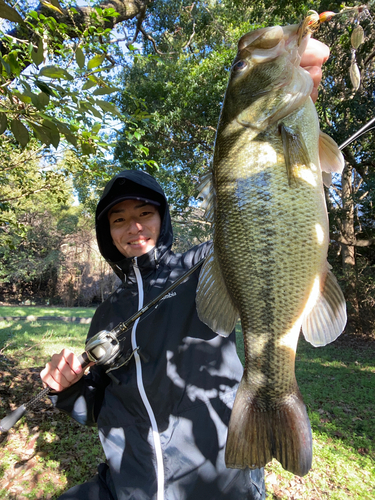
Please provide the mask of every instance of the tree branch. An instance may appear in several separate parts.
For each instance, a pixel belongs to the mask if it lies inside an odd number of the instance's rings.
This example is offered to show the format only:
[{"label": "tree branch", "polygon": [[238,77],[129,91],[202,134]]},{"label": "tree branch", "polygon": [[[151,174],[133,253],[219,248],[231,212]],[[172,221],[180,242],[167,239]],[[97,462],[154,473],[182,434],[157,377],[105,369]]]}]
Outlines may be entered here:
[{"label": "tree branch", "polygon": [[[39,14],[54,18],[57,22],[66,24],[68,37],[73,38],[77,36],[77,28],[83,30],[84,26],[91,24],[91,14],[95,11],[95,6],[103,9],[113,8],[119,15],[116,17],[111,17],[103,23],[104,27],[112,29],[116,25],[126,20],[132,19],[144,12],[149,5],[154,1],[152,0],[103,0],[93,7],[86,7],[74,6],[75,12],[73,12],[69,9],[62,9],[62,14],[52,9],[42,3],[34,10]],[[7,35],[17,38],[26,39],[32,42],[39,41],[37,35],[23,25],[19,25]],[[0,42],[0,50],[3,55],[7,53],[7,46]]]},{"label": "tree branch", "polygon": [[346,246],[363,247],[367,247],[375,245],[375,238],[372,238],[365,240],[355,238],[353,241],[349,241],[346,239],[341,235],[330,234],[330,239],[341,245]]}]

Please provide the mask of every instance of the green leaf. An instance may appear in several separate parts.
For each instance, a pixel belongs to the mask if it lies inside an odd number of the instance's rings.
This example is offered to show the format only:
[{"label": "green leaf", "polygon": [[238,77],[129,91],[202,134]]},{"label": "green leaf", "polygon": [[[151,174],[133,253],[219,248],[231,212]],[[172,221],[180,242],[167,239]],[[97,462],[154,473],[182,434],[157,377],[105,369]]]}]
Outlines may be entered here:
[{"label": "green leaf", "polygon": [[0,114],[0,135],[4,133],[7,128],[7,121],[6,114],[2,112]]},{"label": "green leaf", "polygon": [[31,103],[32,102],[32,98],[26,92],[23,94],[22,94],[18,92],[14,92],[15,95],[23,102],[27,104]]},{"label": "green leaf", "polygon": [[60,140],[60,134],[58,129],[56,125],[51,121],[47,119],[44,119],[42,125],[43,123],[43,127],[49,130],[52,144],[57,150]]},{"label": "green leaf", "polygon": [[105,55],[97,55],[90,59],[87,65],[87,69],[90,70],[95,68],[101,65],[105,58]]},{"label": "green leaf", "polygon": [[5,3],[4,0],[0,0],[0,17],[4,19],[6,19],[12,22],[21,23],[23,23],[23,20],[19,13],[16,10]]},{"label": "green leaf", "polygon": [[57,67],[58,66],[44,66],[40,71],[38,76],[42,76],[50,78],[55,78],[59,79],[70,80],[70,81],[74,79],[73,76],[68,73],[65,69]]},{"label": "green leaf", "polygon": [[37,51],[33,50],[31,52],[31,57],[34,63],[37,67],[42,63],[44,59],[43,54],[43,42],[41,39],[39,42]]},{"label": "green leaf", "polygon": [[44,92],[40,92],[37,96],[38,102],[41,107],[42,108],[46,107],[49,103],[49,96],[48,94]]},{"label": "green leaf", "polygon": [[37,80],[35,80],[35,83],[42,92],[44,92],[49,95],[54,97],[58,97],[58,94],[49,86],[44,82]]},{"label": "green leaf", "polygon": [[55,120],[55,123],[58,129],[65,137],[68,142],[75,146],[77,146],[77,140],[76,136],[72,133],[69,127],[64,123],[60,122],[57,120]]},{"label": "green leaf", "polygon": [[0,54],[0,61],[6,72],[8,76],[9,74],[10,76],[11,72],[10,65],[6,62]]},{"label": "green leaf", "polygon": [[97,89],[91,94],[95,96],[102,95],[106,95],[120,90],[119,88],[109,87],[102,87]]},{"label": "green leaf", "polygon": [[92,104],[88,103],[86,103],[86,106],[96,118],[102,119],[102,115]]},{"label": "green leaf", "polygon": [[90,80],[87,80],[84,85],[83,84],[82,90],[87,90],[97,85],[97,83]]},{"label": "green leaf", "polygon": [[40,141],[48,146],[51,144],[51,138],[49,129],[31,122],[28,119],[28,122],[34,131],[34,132],[36,136]]},{"label": "green leaf", "polygon": [[11,123],[11,129],[14,136],[17,141],[23,147],[25,147],[29,141],[29,134],[27,128],[22,124],[20,120],[17,119],[13,119]]},{"label": "green leaf", "polygon": [[100,106],[103,111],[111,113],[120,117],[122,116],[120,111],[116,106],[111,103],[107,102],[108,101],[97,100],[96,103],[99,107]]},{"label": "green leaf", "polygon": [[[25,90],[23,95],[30,99],[34,106],[38,108],[39,104],[38,99],[38,95],[30,91],[26,90]],[[25,100],[24,102],[26,102]]]},{"label": "green leaf", "polygon": [[101,128],[102,124],[101,122],[96,122],[92,128],[92,132],[95,134],[97,134]]},{"label": "green leaf", "polygon": [[56,2],[52,1],[50,2],[43,0],[42,1],[41,3],[47,7],[60,13],[60,14],[64,14],[63,13],[60,9],[59,6],[55,6]]},{"label": "green leaf", "polygon": [[87,155],[87,156],[91,154],[95,153],[95,149],[90,143],[81,141],[81,147],[83,155]]},{"label": "green leaf", "polygon": [[83,69],[85,65],[85,56],[81,48],[79,47],[77,47],[75,55],[76,61],[80,69]]},{"label": "green leaf", "polygon": [[17,52],[13,51],[8,54],[8,55],[4,57],[8,62],[12,73],[13,73],[18,76],[19,76],[21,71],[18,61],[17,56]]}]

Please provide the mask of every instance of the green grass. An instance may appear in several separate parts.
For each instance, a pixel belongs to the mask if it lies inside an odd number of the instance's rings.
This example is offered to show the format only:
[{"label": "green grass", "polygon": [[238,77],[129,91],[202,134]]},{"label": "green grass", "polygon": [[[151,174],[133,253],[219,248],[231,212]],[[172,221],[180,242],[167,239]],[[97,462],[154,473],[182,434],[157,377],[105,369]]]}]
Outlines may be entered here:
[{"label": "green grass", "polygon": [[[64,414],[53,408],[48,399],[29,411],[8,434],[0,436],[0,498],[6,500],[41,499],[45,500],[57,498],[69,487],[89,479],[96,473],[97,465],[105,459],[101,448],[96,429],[81,426]],[[88,325],[50,321],[30,322],[18,321],[0,321],[0,395],[0,418],[6,415],[9,411],[28,401],[43,388],[38,374],[52,354],[68,347],[79,355],[83,350],[88,329]],[[19,309],[14,315],[27,316],[31,308]],[[68,309],[54,309],[55,314],[67,316]],[[72,308],[69,314],[76,316],[77,310]],[[91,311],[87,309],[81,312]]]},{"label": "green grass", "polygon": [[[371,500],[375,497],[375,342],[354,341],[345,343],[345,336],[342,341],[338,340],[332,344],[322,348],[314,348],[303,339],[299,341],[296,362],[296,377],[307,408],[312,428],[314,457],[311,471],[303,478],[298,478],[287,472],[274,460],[266,469],[266,481],[269,498],[279,499],[300,498],[308,500],[319,499],[342,500],[346,499]],[[244,359],[241,330],[238,329],[238,350],[240,358]]]},{"label": "green grass", "polygon": [[53,321],[34,321],[29,323],[22,321],[0,321],[0,351],[4,350],[3,355],[16,359],[18,368],[26,368],[38,366],[43,366],[55,352],[60,352],[65,346],[77,354],[79,354],[83,351],[88,330],[88,325],[84,325],[72,323],[66,323]]},{"label": "green grass", "polygon": [[[286,472],[275,460],[265,468],[268,499],[341,500],[373,500],[375,496],[375,343],[359,341],[347,342],[339,340],[329,346],[317,349],[300,339],[296,363],[296,376],[308,410],[313,434],[314,459],[311,471],[303,479]],[[44,401],[38,408],[28,412],[7,435],[0,436],[0,498],[21,500],[54,499],[70,486],[88,480],[96,471],[97,464],[104,460],[96,429],[82,427]],[[1,321],[0,326],[0,412],[0,419],[11,409],[27,401],[41,389],[39,371],[49,359],[52,353],[69,346],[77,355],[83,351],[88,325],[55,321],[25,322],[21,321]],[[12,315],[28,316],[31,308],[27,307]],[[58,316],[66,316],[68,309],[53,308]],[[239,356],[243,361],[243,347],[239,341]],[[71,309],[71,314],[77,317],[77,309]]]},{"label": "green grass", "polygon": [[94,315],[95,308],[77,307],[67,308],[63,307],[43,306],[38,307],[36,306],[0,306],[0,317],[14,317],[25,316],[23,317],[32,316],[38,317],[49,316],[58,316],[62,317],[67,316],[71,316],[83,318],[90,318]]}]

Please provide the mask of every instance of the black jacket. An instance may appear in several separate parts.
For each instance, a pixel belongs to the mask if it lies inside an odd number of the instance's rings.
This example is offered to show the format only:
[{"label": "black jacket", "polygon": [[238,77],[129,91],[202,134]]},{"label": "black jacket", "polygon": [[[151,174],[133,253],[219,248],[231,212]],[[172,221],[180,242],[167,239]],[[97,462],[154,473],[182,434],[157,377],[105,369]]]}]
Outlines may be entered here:
[{"label": "black jacket", "polygon": [[[236,353],[234,332],[227,338],[219,337],[198,319],[195,303],[195,293],[200,269],[168,295],[129,332],[123,347],[129,353],[138,348],[128,365],[106,374],[104,367],[92,367],[89,374],[57,397],[57,405],[82,424],[97,425],[118,500],[134,499],[181,500],[257,499],[264,498],[263,471],[235,470],[225,468],[224,451],[229,419],[238,383],[242,374],[242,367]],[[109,330],[136,312],[207,254],[210,243],[200,245],[183,254],[176,255],[171,250],[173,236],[168,206],[163,191],[152,177],[142,172],[124,171],[109,183],[98,206],[97,215],[101,212],[108,196],[125,183],[134,182],[150,188],[160,195],[162,220],[161,232],[155,249],[136,259],[126,259],[113,246],[106,217],[96,223],[99,247],[103,255],[124,282],[96,311],[89,332],[89,337],[104,329]]]}]

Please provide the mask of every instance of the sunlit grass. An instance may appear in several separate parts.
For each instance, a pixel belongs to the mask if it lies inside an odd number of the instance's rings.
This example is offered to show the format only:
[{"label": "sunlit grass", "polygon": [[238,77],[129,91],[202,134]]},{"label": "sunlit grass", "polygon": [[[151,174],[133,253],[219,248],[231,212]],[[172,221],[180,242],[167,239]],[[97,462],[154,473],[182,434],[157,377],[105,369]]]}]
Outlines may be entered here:
[{"label": "sunlit grass", "polygon": [[63,307],[23,306],[0,306],[0,317],[22,317],[33,316],[37,317],[54,316],[66,317],[71,316],[79,318],[91,318],[95,312],[95,308],[89,307],[77,307],[67,308]]},{"label": "sunlit grass", "polygon": [[59,352],[64,348],[68,348],[78,355],[83,351],[88,330],[88,325],[84,325],[72,323],[65,323],[53,321],[33,322],[27,323],[23,321],[17,322],[0,321],[0,350],[3,349],[3,355],[18,359],[18,364],[19,368],[24,368],[44,365],[55,352]]}]

